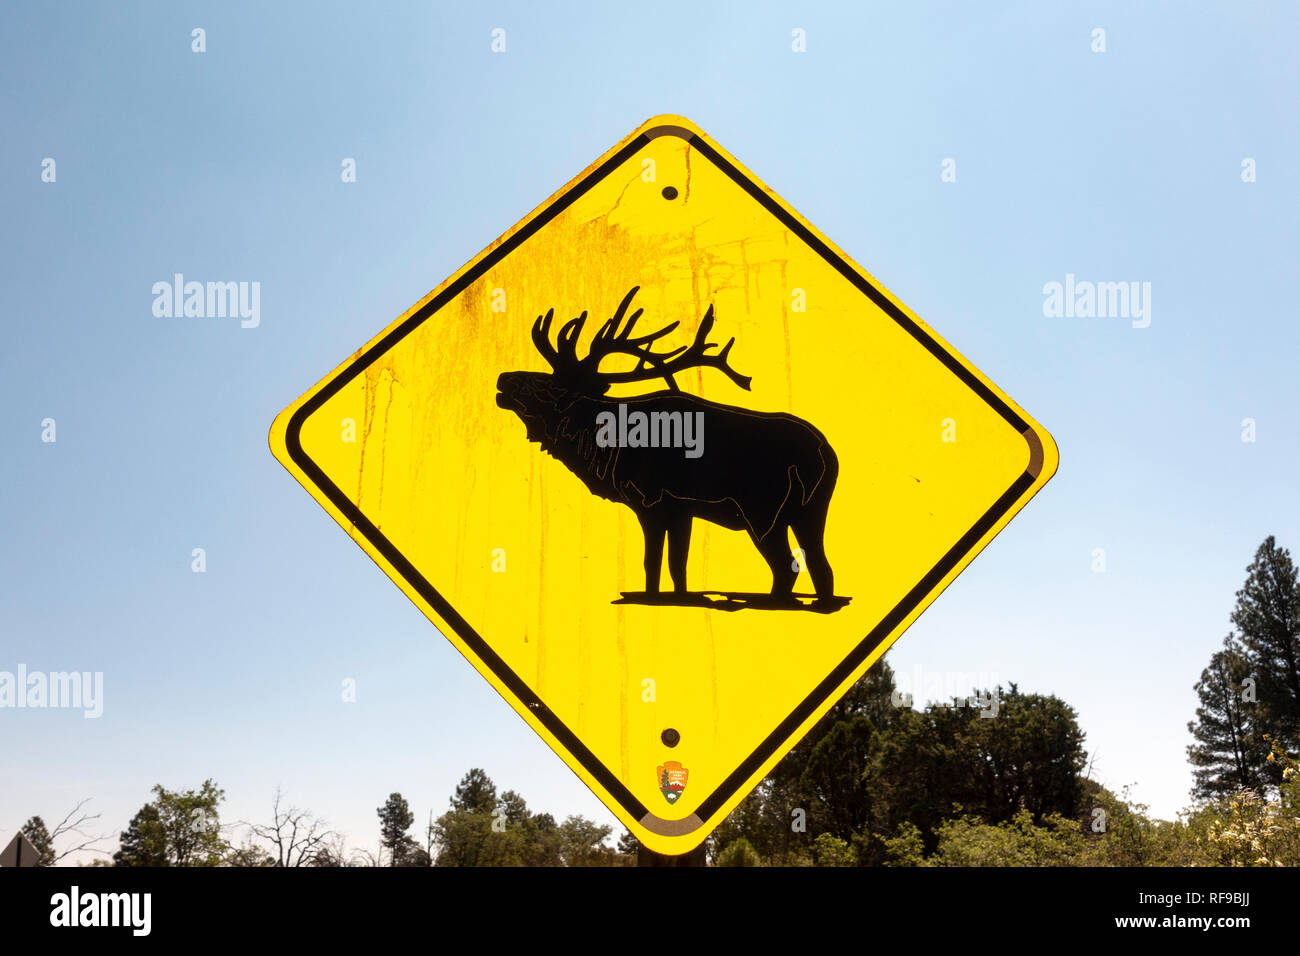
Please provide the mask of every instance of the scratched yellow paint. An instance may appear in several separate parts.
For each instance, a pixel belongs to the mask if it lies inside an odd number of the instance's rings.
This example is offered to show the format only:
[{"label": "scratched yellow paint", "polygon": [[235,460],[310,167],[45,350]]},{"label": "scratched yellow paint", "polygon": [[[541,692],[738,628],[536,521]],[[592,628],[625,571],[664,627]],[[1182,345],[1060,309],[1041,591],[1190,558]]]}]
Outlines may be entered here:
[{"label": "scratched yellow paint", "polygon": [[[650,814],[638,819],[518,699],[290,454],[285,441],[294,412],[352,366],[352,358],[278,416],[270,434],[273,452],[646,846],[664,853],[684,853],[697,844],[1054,473],[1058,456],[1049,434],[960,357],[955,357],[1029,426],[1028,438],[695,146],[703,141],[730,163],[733,159],[682,117],[655,117],[596,162],[588,173],[646,131],[677,129],[649,139],[548,223],[438,309],[299,422],[300,449]],[[679,320],[669,347],[689,344],[710,303],[717,319],[710,342],[735,337],[730,364],[754,381],[747,393],[714,369],[694,370],[678,379],[684,390],[717,402],[801,417],[822,431],[840,459],[839,480],[830,505],[825,542],[838,593],[853,600],[835,613],[615,605],[620,592],[643,590],[642,533],[631,509],[593,496],[565,466],[527,441],[521,420],[495,403],[497,375],[514,370],[550,371],[530,340],[532,322],[552,307],[559,323],[587,309],[591,314],[582,347],[632,285],[639,285],[640,333]],[[685,822],[1026,471],[1037,468],[1032,482],[862,664],[702,822]],[[746,535],[695,520],[687,573],[691,590],[767,591],[771,573]],[[688,769],[688,785],[674,805],[660,792],[657,767],[671,758]],[[409,317],[584,178],[585,172],[408,312]],[[618,385],[610,395],[636,395],[662,385]],[[660,740],[665,727],[678,730],[681,743],[670,749]],[[951,350],[892,297],[891,301],[951,354]],[[812,593],[807,573],[801,573],[795,591]],[[356,441],[345,441],[345,420],[355,421]]]}]

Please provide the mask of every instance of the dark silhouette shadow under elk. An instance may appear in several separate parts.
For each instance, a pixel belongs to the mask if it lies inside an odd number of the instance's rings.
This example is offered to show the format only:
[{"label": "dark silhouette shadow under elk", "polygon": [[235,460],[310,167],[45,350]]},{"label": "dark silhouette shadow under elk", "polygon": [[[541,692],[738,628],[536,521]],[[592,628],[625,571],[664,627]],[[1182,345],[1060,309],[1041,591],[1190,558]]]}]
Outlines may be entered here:
[{"label": "dark silhouette shadow under elk", "polygon": [[[567,467],[593,494],[630,507],[644,531],[645,592],[624,592],[614,604],[834,612],[851,600],[834,594],[834,575],[822,544],[828,510],[838,474],[838,459],[825,437],[812,425],[790,414],[763,412],[713,402],[680,390],[674,376],[693,368],[714,368],[747,391],[752,381],[727,364],[735,337],[719,350],[706,340],[715,322],[711,304],[691,345],[657,353],[652,346],[680,325],[677,321],[637,338],[632,333],[642,310],[626,314],[639,287],[633,287],[592,339],[584,357],[576,351],[588,312],[566,322],[551,345],[552,309],[535,321],[531,338],[552,372],[510,371],[498,376],[496,404],[522,419],[529,439]],[[688,591],[686,569],[693,520],[697,518],[747,534],[772,572],[770,592]],[[668,388],[637,396],[611,398],[605,394],[612,385],[662,380]],[[627,371],[600,371],[601,362],[613,355],[635,358],[635,367]],[[815,595],[796,594],[792,589],[802,566],[812,577]],[[659,591],[665,545],[673,591]],[[792,531],[802,553],[802,563],[790,549],[788,533]]]}]

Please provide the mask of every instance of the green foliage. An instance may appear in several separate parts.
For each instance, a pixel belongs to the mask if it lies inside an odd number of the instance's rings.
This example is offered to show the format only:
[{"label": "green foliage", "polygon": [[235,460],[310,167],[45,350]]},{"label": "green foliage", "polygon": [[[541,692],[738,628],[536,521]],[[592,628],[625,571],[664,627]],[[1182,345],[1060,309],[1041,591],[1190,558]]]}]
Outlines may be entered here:
[{"label": "green foliage", "polygon": [[407,833],[415,818],[405,798],[395,791],[377,811],[380,822],[381,846],[389,852],[390,866],[404,866],[409,864],[418,846]]},{"label": "green foliage", "polygon": [[249,867],[256,868],[277,866],[277,861],[264,848],[246,842],[237,847],[231,847],[227,852],[221,865],[232,867]]},{"label": "green foliage", "polygon": [[1266,791],[1246,789],[1202,807],[1191,816],[1188,826],[1200,864],[1237,867],[1282,866],[1300,866],[1300,766],[1294,758],[1288,755],[1280,742],[1270,737],[1269,763],[1276,769],[1279,782],[1275,799]]},{"label": "green foliage", "polygon": [[1094,791],[1087,802],[1092,805],[1083,812],[1082,829],[1086,842],[1084,858],[1080,861],[1089,865],[1134,867],[1162,865],[1172,847],[1174,825],[1151,819],[1147,805],[1134,803],[1131,799],[1131,789],[1126,786],[1120,796],[1094,784]]},{"label": "green foliage", "polygon": [[989,825],[976,817],[965,815],[942,822],[937,829],[938,841],[936,851],[925,863],[932,866],[1026,866],[1043,867],[1076,865],[1084,848],[1078,822],[1055,813],[1047,814],[1039,825],[1028,809],[1020,809],[1011,820]]},{"label": "green foliage", "polygon": [[1247,570],[1247,580],[1236,596],[1236,604],[1231,619],[1238,632],[1253,673],[1258,674],[1258,726],[1268,728],[1285,745],[1294,749],[1300,745],[1300,581],[1288,551],[1278,546],[1270,535],[1260,546]]},{"label": "green foliage", "polygon": [[625,830],[617,842],[616,846],[618,853],[630,857],[635,860],[639,852],[640,846],[639,842],[633,834],[629,830]]},{"label": "green foliage", "polygon": [[[1069,820],[1079,812],[1083,798],[1084,739],[1073,710],[1056,697],[1022,693],[1016,685],[973,693],[971,700],[917,711],[908,706],[896,706],[892,671],[882,661],[849,692],[720,827],[711,845],[715,857],[742,837],[767,864],[785,865],[841,863],[911,865],[938,846],[940,825],[954,816],[954,806],[991,825],[1014,821],[1024,811],[1039,825],[1052,813]],[[832,837],[838,841],[833,856],[822,852]],[[802,816],[804,829],[794,826]]]},{"label": "green foliage", "polygon": [[454,810],[471,812],[490,811],[495,808],[497,802],[496,787],[481,768],[472,768],[458,784],[451,802]]},{"label": "green foliage", "polygon": [[741,837],[732,842],[718,854],[715,865],[721,867],[756,867],[762,865],[758,854],[750,843],[745,838]]},{"label": "green foliage", "polygon": [[849,867],[856,865],[856,855],[848,842],[830,833],[822,833],[812,842],[812,858],[814,865],[822,867]]},{"label": "green foliage", "polygon": [[[1157,820],[1125,790],[1119,797],[1085,778],[1084,738],[1073,709],[1054,696],[1022,693],[1015,684],[971,695],[980,706],[960,701],[919,711],[894,705],[893,674],[882,661],[830,711],[720,827],[711,843],[715,857],[743,838],[765,862],[781,865],[826,862],[817,840],[841,840],[860,865],[1275,865],[1300,860],[1295,844],[1300,826],[1296,773],[1286,748],[1300,749],[1300,586],[1290,555],[1269,537],[1258,549],[1231,618],[1236,629],[1196,684],[1199,702],[1189,755],[1202,805],[1172,821]],[[807,817],[804,828],[792,827],[792,815]]]},{"label": "green foliage", "polygon": [[1288,551],[1269,536],[1257,549],[1230,617],[1237,633],[1230,633],[1195,685],[1199,701],[1195,720],[1188,725],[1196,742],[1187,751],[1194,770],[1193,798],[1214,802],[1222,810],[1222,798],[1230,798],[1244,790],[1257,794],[1280,785],[1280,767],[1269,759],[1270,747],[1264,736],[1268,732],[1285,747],[1300,748],[1300,581]]},{"label": "green foliage", "polygon": [[410,836],[405,836],[399,844],[397,850],[392,859],[391,865],[398,867],[427,867],[433,865],[429,852]]},{"label": "green foliage", "polygon": [[32,816],[21,828],[21,832],[26,836],[38,853],[37,867],[48,867],[54,864],[56,857],[51,836],[44,822],[40,816]]},{"label": "green foliage", "polygon": [[924,865],[924,843],[921,832],[917,826],[909,821],[905,821],[899,826],[895,836],[879,838],[884,850],[884,865],[905,867]]},{"label": "green foliage", "polygon": [[869,718],[858,714],[836,722],[812,748],[798,780],[798,792],[805,797],[813,823],[846,844],[872,821],[873,796],[869,771],[875,727]]},{"label": "green foliage", "polygon": [[1258,789],[1266,778],[1268,748],[1255,724],[1261,714],[1257,705],[1247,700],[1246,681],[1252,677],[1253,666],[1234,634],[1228,634],[1222,650],[1214,654],[1194,688],[1199,700],[1195,721],[1189,722],[1188,728],[1196,742],[1187,749],[1194,776],[1193,797],[1204,799],[1230,794],[1244,788]]},{"label": "green foliage", "polygon": [[1203,802],[1169,830],[1165,859],[1178,865],[1264,866],[1300,864],[1300,788],[1295,761],[1287,750],[1300,748],[1300,582],[1289,553],[1270,536],[1258,547],[1230,618],[1238,633],[1229,635],[1195,686],[1200,705],[1189,727],[1196,741],[1187,751],[1194,770],[1193,796]]},{"label": "green foliage", "polygon": [[492,866],[555,865],[559,863],[558,851],[536,854],[535,858],[529,859],[529,851],[534,849],[524,835],[517,830],[493,830],[493,817],[489,814],[453,811],[440,817],[435,824],[434,840],[438,848],[436,866]]},{"label": "green foliage", "polygon": [[559,825],[550,814],[532,814],[522,796],[511,790],[504,793],[497,799],[495,786],[482,770],[474,768],[462,779],[450,801],[451,808],[430,825],[429,836],[437,866],[590,866],[622,865],[634,859],[635,847],[630,857],[605,845],[612,829],[579,816],[571,816]]},{"label": "green foliage", "polygon": [[152,790],[156,798],[138,811],[121,837],[121,847],[114,857],[114,866],[219,866],[229,849],[221,835],[218,809],[225,793],[211,780],[205,780],[200,789],[171,792],[157,784]]},{"label": "green foliage", "polygon": [[[871,818],[875,799],[870,788],[874,778],[854,779],[854,772],[837,769],[837,761],[847,761],[864,772],[874,752],[871,743],[877,729],[886,726],[897,709],[893,706],[894,678],[888,662],[880,661],[849,690],[709,838],[709,856],[714,859],[740,837],[765,861],[774,865],[805,865],[811,862],[811,833],[829,832],[856,846],[858,827]],[[796,819],[802,819],[802,831],[792,829]],[[832,742],[821,743],[830,735]]]},{"label": "green foliage", "polygon": [[159,812],[156,803],[150,803],[143,806],[133,817],[126,831],[121,833],[120,849],[113,855],[113,865],[125,867],[132,866],[158,867],[171,865],[167,854],[166,841],[159,819]]},{"label": "green foliage", "polygon": [[610,865],[615,852],[603,844],[612,831],[609,826],[597,824],[580,816],[569,816],[559,828],[559,839],[560,855],[564,865],[569,867]]},{"label": "green foliage", "polygon": [[873,829],[877,835],[894,835],[905,821],[915,824],[923,833],[928,851],[937,845],[939,823],[952,817],[954,806],[964,806],[969,813],[993,824],[1011,821],[1023,810],[1039,821],[1050,813],[1073,818],[1082,799],[1083,737],[1073,709],[1055,697],[1022,693],[1013,683],[1006,689],[983,690],[973,695],[980,707],[959,701],[952,706],[932,706],[922,713],[904,707],[880,736],[878,755],[872,765],[869,786],[879,796]]},{"label": "green foliage", "polygon": [[1256,791],[1279,782],[1277,766],[1268,762],[1269,747],[1262,739],[1266,728],[1291,747],[1300,744],[1300,584],[1288,551],[1278,547],[1272,535],[1261,544],[1247,570],[1247,579],[1237,594],[1231,620],[1239,633],[1229,635],[1222,650],[1214,655],[1195,687],[1200,703],[1190,729],[1196,741],[1187,751],[1194,768],[1193,797],[1204,800],[1230,796],[1243,789]]},{"label": "green foliage", "polygon": [[154,786],[155,802],[159,811],[159,819],[171,866],[218,866],[227,846],[221,835],[218,808],[225,795],[210,778],[197,790],[171,792],[159,785]]},{"label": "green foliage", "polygon": [[[1057,697],[1020,693],[1014,682],[1005,694],[997,687],[991,694],[998,702],[995,716],[984,716],[989,711],[966,707],[949,711],[959,717],[952,740],[954,749],[965,756],[963,763],[970,768],[971,792],[962,802],[969,806],[980,806],[989,820],[1006,821],[1019,818],[1025,810],[1038,820],[1053,814],[1074,817],[1082,797],[1081,775],[1085,768],[1084,734],[1078,725],[1075,711]],[[987,690],[980,695],[980,700],[990,700]]]},{"label": "green foliage", "polygon": [[[764,860],[773,865],[802,865],[808,863],[809,839],[807,833],[807,804],[797,790],[797,780],[777,779],[775,775],[782,768],[779,763],[775,773],[760,783],[710,836],[707,845],[707,855],[716,861],[724,849],[742,837]],[[805,832],[796,832],[792,830],[795,809],[803,812]]]},{"label": "green foliage", "polygon": [[[430,827],[430,842],[436,848],[435,863],[439,866],[495,866],[558,865],[560,861],[558,829],[550,815],[533,816],[522,799],[512,791],[506,793],[498,807],[495,788],[481,771],[471,771],[462,781],[451,801],[452,809],[437,819]],[[486,802],[487,794],[491,794],[491,803]]]}]

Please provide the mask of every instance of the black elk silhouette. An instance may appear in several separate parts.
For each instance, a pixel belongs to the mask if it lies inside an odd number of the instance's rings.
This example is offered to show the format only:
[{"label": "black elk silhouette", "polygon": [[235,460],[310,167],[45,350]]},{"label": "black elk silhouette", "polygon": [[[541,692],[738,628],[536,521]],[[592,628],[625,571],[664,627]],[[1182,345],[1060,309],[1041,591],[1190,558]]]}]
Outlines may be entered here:
[{"label": "black elk silhouette", "polygon": [[[848,602],[834,596],[834,575],[823,546],[824,527],[838,472],[838,459],[824,436],[813,425],[789,414],[760,412],[713,402],[679,390],[674,376],[690,368],[715,368],[747,391],[752,378],[738,374],[727,362],[734,337],[718,352],[706,339],[715,321],[710,304],[692,344],[669,351],[653,352],[654,343],[678,327],[678,321],[636,338],[631,334],[642,310],[625,315],[639,287],[633,287],[593,338],[586,356],[579,358],[576,347],[588,315],[584,312],[561,327],[554,347],[549,338],[554,309],[537,319],[531,332],[535,347],[551,366],[552,372],[510,371],[499,375],[497,404],[522,419],[529,438],[575,474],[594,495],[631,507],[643,528],[646,595],[655,603],[688,603],[686,567],[693,518],[747,532],[772,571],[772,586],[763,606],[802,607],[792,591],[797,575],[786,530],[791,528],[801,548],[816,591],[815,609]],[[698,458],[667,447],[610,446],[598,440],[597,416],[620,414],[619,404],[631,411],[659,414],[665,433],[673,412],[703,423],[706,441]],[[605,397],[611,385],[662,379],[668,389],[626,398]],[[665,536],[668,544],[668,565],[677,601],[658,596]],[[638,360],[631,371],[601,372],[600,362],[617,354]]]}]

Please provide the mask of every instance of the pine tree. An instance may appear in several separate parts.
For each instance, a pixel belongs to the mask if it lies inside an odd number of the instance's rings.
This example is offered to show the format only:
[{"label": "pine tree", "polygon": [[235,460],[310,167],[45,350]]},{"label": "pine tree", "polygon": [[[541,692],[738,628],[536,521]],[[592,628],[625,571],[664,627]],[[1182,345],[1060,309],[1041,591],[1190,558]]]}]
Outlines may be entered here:
[{"label": "pine tree", "polygon": [[377,810],[381,825],[381,845],[390,851],[390,866],[402,866],[413,842],[407,833],[415,818],[406,800],[399,793],[393,792],[384,805]]},{"label": "pine tree", "polygon": [[1195,798],[1206,799],[1232,793],[1244,788],[1259,789],[1267,777],[1267,747],[1257,726],[1259,712],[1254,687],[1250,684],[1252,667],[1237,638],[1230,633],[1225,640],[1223,649],[1215,653],[1194,688],[1200,701],[1195,721],[1189,722],[1188,727],[1196,742],[1188,748],[1188,758],[1193,767],[1194,784],[1192,793]]},{"label": "pine tree", "polygon": [[456,787],[451,803],[454,810],[469,812],[491,812],[495,809],[497,801],[496,786],[481,768],[472,768],[461,780]]},{"label": "pine tree", "polygon": [[121,867],[136,866],[169,866],[166,851],[166,841],[160,821],[158,807],[154,802],[143,806],[130,821],[127,831],[122,832],[120,849],[113,855],[113,865]]},{"label": "pine tree", "polygon": [[631,857],[635,859],[639,853],[640,845],[636,837],[628,830],[624,830],[617,843],[617,849],[619,853]]},{"label": "pine tree", "polygon": [[51,836],[44,822],[40,816],[33,816],[22,826],[21,831],[28,839],[37,851],[38,855],[37,867],[46,867],[54,865],[55,859],[55,853]]},{"label": "pine tree", "polygon": [[1251,670],[1258,682],[1259,730],[1272,734],[1291,750],[1300,745],[1300,585],[1289,552],[1276,546],[1274,538],[1270,535],[1259,547],[1248,570],[1247,580],[1236,596],[1237,602],[1232,617]]}]

